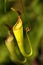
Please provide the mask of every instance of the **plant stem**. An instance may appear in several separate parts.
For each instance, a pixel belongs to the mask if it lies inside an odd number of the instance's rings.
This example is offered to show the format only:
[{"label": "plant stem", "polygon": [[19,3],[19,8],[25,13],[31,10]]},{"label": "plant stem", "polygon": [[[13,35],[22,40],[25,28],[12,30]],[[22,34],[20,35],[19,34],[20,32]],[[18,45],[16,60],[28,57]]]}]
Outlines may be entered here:
[{"label": "plant stem", "polygon": [[28,20],[26,16],[25,7],[22,0],[19,0],[22,10],[22,11],[24,14],[25,19],[27,19],[27,20],[27,24],[29,22],[29,18]]},{"label": "plant stem", "polygon": [[6,4],[7,0],[4,0],[4,13],[6,13]]}]

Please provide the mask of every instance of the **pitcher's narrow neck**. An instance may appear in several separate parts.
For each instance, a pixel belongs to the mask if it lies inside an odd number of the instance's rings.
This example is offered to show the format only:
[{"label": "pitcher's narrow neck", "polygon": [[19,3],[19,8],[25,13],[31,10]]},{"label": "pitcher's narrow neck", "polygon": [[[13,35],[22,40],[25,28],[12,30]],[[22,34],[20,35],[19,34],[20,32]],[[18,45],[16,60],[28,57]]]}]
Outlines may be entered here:
[{"label": "pitcher's narrow neck", "polygon": [[21,16],[18,16],[18,20],[16,24],[15,23],[14,28],[15,30],[19,29],[22,25],[22,21],[20,17]]}]

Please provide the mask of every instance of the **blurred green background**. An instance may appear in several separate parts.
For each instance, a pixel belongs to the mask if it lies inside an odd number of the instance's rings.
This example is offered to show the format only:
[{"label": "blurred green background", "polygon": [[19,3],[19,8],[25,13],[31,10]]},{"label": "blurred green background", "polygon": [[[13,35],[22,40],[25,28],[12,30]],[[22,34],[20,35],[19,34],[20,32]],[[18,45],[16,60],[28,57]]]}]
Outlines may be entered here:
[{"label": "blurred green background", "polygon": [[[4,24],[8,24],[12,26],[17,22],[18,15],[17,12],[15,12],[11,11],[11,7],[15,8],[15,9],[20,11],[21,13],[21,20],[22,18],[24,28],[28,27],[26,26],[30,27],[31,25],[31,30],[28,34],[31,42],[33,53],[31,57],[27,58],[27,62],[23,65],[37,65],[35,64],[39,65],[43,65],[43,0],[0,0],[0,65],[9,65],[10,64],[15,65],[13,64],[18,65],[20,65],[16,63],[11,61],[10,57],[9,56],[9,52],[7,48],[6,47],[5,42],[5,38],[6,38],[8,34],[8,30],[6,26],[4,26]],[[26,42],[25,44],[27,44],[27,39]]]}]

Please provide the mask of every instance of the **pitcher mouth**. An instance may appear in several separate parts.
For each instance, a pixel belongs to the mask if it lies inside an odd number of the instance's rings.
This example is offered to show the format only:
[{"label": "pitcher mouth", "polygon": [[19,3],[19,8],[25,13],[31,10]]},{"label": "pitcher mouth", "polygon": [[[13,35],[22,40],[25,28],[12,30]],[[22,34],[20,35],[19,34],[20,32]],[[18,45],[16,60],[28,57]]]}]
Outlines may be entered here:
[{"label": "pitcher mouth", "polygon": [[12,41],[13,39],[13,37],[11,36],[9,37],[4,41],[8,43]]},{"label": "pitcher mouth", "polygon": [[22,22],[20,18],[19,18],[17,22],[14,26],[13,29],[15,30],[19,30],[17,29],[21,28],[22,24]]}]

